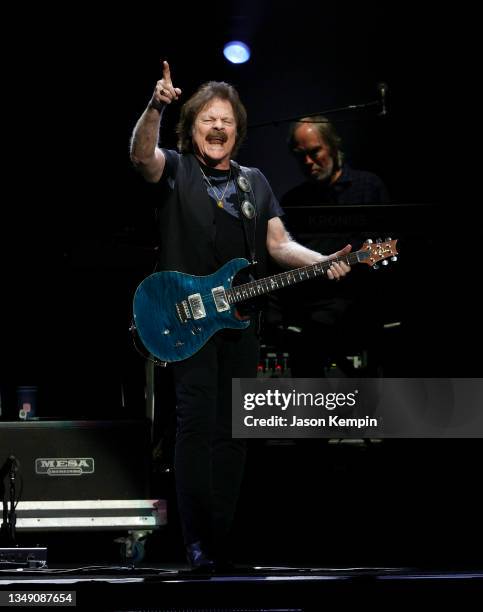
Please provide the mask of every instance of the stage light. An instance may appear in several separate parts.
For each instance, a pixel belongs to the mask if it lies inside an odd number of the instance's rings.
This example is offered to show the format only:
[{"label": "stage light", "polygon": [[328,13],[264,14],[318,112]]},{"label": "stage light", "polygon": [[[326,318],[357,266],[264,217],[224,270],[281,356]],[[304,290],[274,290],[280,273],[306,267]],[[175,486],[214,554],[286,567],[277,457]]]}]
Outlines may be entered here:
[{"label": "stage light", "polygon": [[244,43],[240,41],[231,41],[224,46],[223,52],[226,59],[232,63],[238,64],[246,62],[250,57],[250,48]]}]

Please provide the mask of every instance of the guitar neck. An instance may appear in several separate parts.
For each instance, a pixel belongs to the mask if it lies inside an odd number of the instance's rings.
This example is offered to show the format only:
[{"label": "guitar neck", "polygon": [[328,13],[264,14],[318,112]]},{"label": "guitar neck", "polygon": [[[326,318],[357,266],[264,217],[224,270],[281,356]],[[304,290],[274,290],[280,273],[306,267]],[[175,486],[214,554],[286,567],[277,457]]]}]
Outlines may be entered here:
[{"label": "guitar neck", "polygon": [[299,268],[294,269],[258,280],[236,286],[226,290],[226,295],[229,303],[234,304],[252,298],[320,276],[325,275],[331,265],[335,262],[343,262],[349,265],[353,265],[361,261],[366,257],[366,253],[362,250],[328,260]]}]

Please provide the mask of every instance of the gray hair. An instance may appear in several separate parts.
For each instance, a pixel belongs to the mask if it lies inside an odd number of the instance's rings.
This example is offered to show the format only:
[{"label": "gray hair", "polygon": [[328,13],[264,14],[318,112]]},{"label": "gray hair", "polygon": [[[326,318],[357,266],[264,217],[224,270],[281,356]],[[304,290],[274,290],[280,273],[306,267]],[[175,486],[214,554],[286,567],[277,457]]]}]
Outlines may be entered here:
[{"label": "gray hair", "polygon": [[288,141],[289,148],[293,152],[296,147],[295,136],[295,132],[302,124],[307,123],[311,124],[319,133],[329,148],[331,157],[334,163],[335,170],[339,170],[342,165],[345,153],[340,149],[342,142],[333,125],[324,115],[315,115],[300,118],[298,121],[292,123],[289,128]]}]

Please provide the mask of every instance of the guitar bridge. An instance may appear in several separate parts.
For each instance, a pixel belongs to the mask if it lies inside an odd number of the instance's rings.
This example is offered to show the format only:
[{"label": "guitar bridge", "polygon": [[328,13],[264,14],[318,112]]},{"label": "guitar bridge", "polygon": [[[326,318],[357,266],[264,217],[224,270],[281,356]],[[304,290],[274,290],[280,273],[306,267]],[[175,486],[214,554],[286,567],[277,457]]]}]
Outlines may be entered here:
[{"label": "guitar bridge", "polygon": [[186,321],[192,318],[188,303],[185,299],[181,302],[176,304],[176,311],[178,318],[182,324],[188,322]]}]

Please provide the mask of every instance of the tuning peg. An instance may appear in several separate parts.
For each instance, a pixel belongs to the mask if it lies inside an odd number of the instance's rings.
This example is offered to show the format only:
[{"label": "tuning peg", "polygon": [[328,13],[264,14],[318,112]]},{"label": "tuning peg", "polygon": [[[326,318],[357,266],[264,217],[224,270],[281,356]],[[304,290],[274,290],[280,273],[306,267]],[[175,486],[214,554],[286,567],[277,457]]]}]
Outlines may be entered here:
[{"label": "tuning peg", "polygon": [[387,266],[389,262],[387,261],[389,260],[383,260],[382,263],[383,266]]},{"label": "tuning peg", "polygon": [[396,262],[398,260],[397,256],[393,256],[389,259],[391,259],[391,261]]}]

